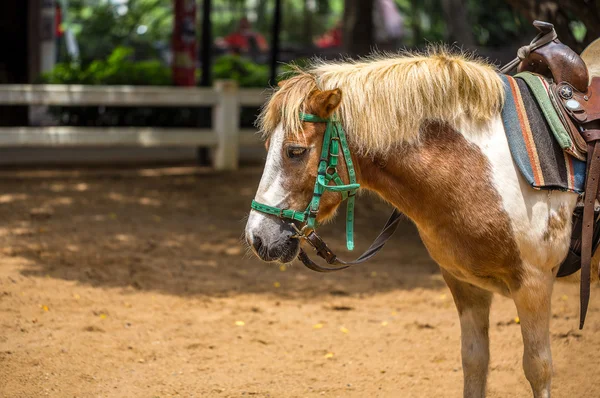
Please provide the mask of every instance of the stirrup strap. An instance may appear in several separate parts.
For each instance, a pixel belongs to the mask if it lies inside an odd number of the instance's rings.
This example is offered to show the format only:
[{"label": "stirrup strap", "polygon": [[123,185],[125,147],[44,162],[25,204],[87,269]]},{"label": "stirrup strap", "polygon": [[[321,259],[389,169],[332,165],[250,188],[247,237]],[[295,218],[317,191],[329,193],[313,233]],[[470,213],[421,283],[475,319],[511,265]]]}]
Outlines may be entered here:
[{"label": "stirrup strap", "polygon": [[586,177],[585,198],[582,225],[581,267],[580,292],[580,322],[579,329],[582,329],[584,325],[588,307],[590,292],[590,283],[591,263],[593,252],[594,206],[598,191],[600,176],[600,141],[596,140],[588,143],[588,172]]},{"label": "stirrup strap", "polygon": [[331,272],[345,269],[353,265],[359,264],[368,260],[378,253],[392,236],[396,230],[403,215],[395,208],[380,233],[368,249],[355,260],[348,262],[338,259],[335,254],[317,234],[313,231],[305,238],[316,251],[317,255],[325,260],[328,264],[340,266],[335,268],[321,266],[311,260],[302,248],[298,257],[306,267],[314,271],[321,272]]}]

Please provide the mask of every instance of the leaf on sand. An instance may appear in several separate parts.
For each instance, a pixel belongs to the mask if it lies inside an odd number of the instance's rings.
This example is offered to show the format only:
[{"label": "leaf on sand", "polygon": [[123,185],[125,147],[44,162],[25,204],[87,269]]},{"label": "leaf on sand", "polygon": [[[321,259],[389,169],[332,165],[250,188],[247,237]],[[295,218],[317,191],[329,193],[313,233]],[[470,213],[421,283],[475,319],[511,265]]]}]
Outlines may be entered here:
[{"label": "leaf on sand", "polygon": [[313,324],[313,329],[319,329],[323,328],[324,325],[322,323],[318,323],[314,325]]},{"label": "leaf on sand", "polygon": [[45,311],[47,312],[49,311],[49,307],[46,305],[40,305],[40,308]]},{"label": "leaf on sand", "polygon": [[326,353],[326,355],[325,353],[324,358],[329,359],[333,358],[334,354],[330,352]]},{"label": "leaf on sand", "polygon": [[276,288],[280,288],[281,286],[280,282],[274,282],[273,286]]},{"label": "leaf on sand", "polygon": [[235,325],[238,326],[244,326],[245,324],[245,322],[243,321],[235,321]]},{"label": "leaf on sand", "polygon": [[346,327],[342,326],[341,325],[340,330],[341,332],[346,334],[350,332],[349,331]]}]

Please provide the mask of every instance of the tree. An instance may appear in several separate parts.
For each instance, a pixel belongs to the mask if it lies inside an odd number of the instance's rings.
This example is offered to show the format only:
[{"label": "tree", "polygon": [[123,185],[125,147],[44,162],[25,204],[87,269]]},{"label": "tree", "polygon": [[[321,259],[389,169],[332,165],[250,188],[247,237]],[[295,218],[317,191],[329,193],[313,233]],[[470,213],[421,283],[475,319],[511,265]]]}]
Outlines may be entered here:
[{"label": "tree", "polygon": [[345,0],[345,5],[343,19],[343,41],[347,54],[353,56],[370,54],[372,44],[374,43],[373,26],[373,12],[374,8],[373,1],[365,0]]},{"label": "tree", "polygon": [[[537,19],[546,21],[554,24],[557,33],[560,40],[578,52],[582,51],[587,45],[600,36],[600,2],[591,0],[506,0],[514,9],[524,15],[528,20],[532,21]],[[573,25],[580,21],[585,27],[585,35],[580,35],[583,37],[576,37],[577,32]]]},{"label": "tree", "polygon": [[442,6],[447,26],[448,35],[447,39],[451,42],[457,42],[457,44],[466,48],[474,48],[475,42],[472,26],[468,20],[467,0],[442,0]]}]

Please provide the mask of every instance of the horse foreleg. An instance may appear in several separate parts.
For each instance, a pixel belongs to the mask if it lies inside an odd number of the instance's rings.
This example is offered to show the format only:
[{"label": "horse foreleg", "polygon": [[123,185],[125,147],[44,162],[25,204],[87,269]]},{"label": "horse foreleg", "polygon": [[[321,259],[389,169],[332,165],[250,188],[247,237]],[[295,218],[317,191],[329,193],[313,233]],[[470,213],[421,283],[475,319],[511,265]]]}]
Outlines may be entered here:
[{"label": "horse foreleg", "polygon": [[549,322],[551,314],[551,298],[554,276],[549,272],[522,280],[521,286],[513,295],[520,320],[524,345],[523,366],[526,377],[532,386],[534,398],[549,398],[551,394],[552,361],[549,331]]},{"label": "horse foreleg", "polygon": [[489,312],[492,299],[492,293],[467,283],[458,280],[442,269],[443,276],[452,293],[460,317],[461,335],[461,349],[464,384],[463,394],[465,398],[479,398],[485,396],[489,357],[489,339],[488,335],[489,325]]}]

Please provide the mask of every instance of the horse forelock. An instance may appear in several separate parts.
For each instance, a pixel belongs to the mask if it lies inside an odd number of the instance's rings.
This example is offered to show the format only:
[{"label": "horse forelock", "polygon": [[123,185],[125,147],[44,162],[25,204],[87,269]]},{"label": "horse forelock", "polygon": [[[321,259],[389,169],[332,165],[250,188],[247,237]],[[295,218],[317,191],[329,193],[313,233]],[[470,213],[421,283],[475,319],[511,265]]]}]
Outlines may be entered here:
[{"label": "horse forelock", "polygon": [[500,113],[504,100],[504,87],[496,69],[493,65],[463,53],[452,53],[443,47],[430,48],[426,53],[408,53],[389,55],[374,55],[365,60],[333,62],[317,60],[303,70],[296,68],[297,74],[286,81],[272,96],[261,112],[258,121],[258,126],[265,137],[269,136],[279,123],[283,124],[287,135],[302,135],[303,129],[298,112],[305,112],[310,95],[316,90],[328,90],[338,88],[342,91],[342,103],[335,116],[342,122],[353,149],[364,154],[385,154],[400,144],[419,142],[423,123],[433,120],[442,121],[449,124],[459,131],[474,131],[461,127],[488,124]]}]

